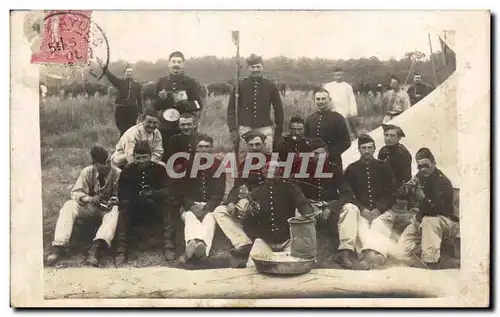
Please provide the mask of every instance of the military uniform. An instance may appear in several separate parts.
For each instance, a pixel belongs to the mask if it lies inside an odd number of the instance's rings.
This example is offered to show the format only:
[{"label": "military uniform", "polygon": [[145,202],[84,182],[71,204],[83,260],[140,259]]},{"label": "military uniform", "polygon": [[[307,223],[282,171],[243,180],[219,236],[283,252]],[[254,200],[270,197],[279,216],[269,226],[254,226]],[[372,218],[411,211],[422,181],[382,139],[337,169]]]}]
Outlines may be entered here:
[{"label": "military uniform", "polygon": [[[235,99],[235,91],[233,90],[230,96],[227,109],[227,118],[230,131],[238,130],[240,137],[245,133],[251,130],[257,130],[266,135],[265,145],[268,152],[272,151],[273,140],[275,135],[281,135],[283,131],[284,115],[281,97],[275,84],[271,81],[262,77],[247,77],[239,82],[239,93],[238,118],[236,118]],[[274,110],[274,124],[271,118],[271,105]],[[273,134],[273,126],[276,127]]]},{"label": "military uniform", "polygon": [[253,188],[250,194],[251,198],[259,207],[251,213],[247,210],[247,215],[241,224],[234,218],[228,214],[224,206],[219,206],[214,212],[214,217],[222,230],[236,248],[245,245],[252,244],[252,240],[255,239],[247,264],[247,267],[253,266],[252,255],[266,251],[270,249],[274,251],[290,251],[290,231],[288,219],[295,216],[296,208],[303,215],[307,215],[313,213],[312,207],[309,201],[303,194],[298,186],[289,181],[281,179],[267,179],[259,185]]},{"label": "military uniform", "polygon": [[275,149],[279,154],[279,161],[286,161],[289,153],[293,153],[296,154],[309,152],[311,151],[308,138],[307,138],[290,134],[287,134],[284,138],[283,144],[280,146],[275,145]]},{"label": "military uniform", "polygon": [[378,155],[378,159],[383,162],[387,163],[391,169],[395,179],[396,187],[400,187],[411,179],[411,171],[412,157],[410,153],[404,145],[399,143],[393,146],[388,146],[386,145],[381,148]]},{"label": "military uniform", "polygon": [[437,168],[429,177],[423,177],[420,172],[415,175],[422,188],[425,198],[418,202],[414,196],[410,201],[409,208],[416,207],[420,210],[415,215],[417,223],[410,224],[403,232],[398,243],[399,256],[403,259],[420,255],[421,260],[426,263],[439,263],[441,244],[443,240],[452,239],[456,238],[459,234],[459,218],[454,214],[453,199],[453,186],[451,182],[442,171]]},{"label": "military uniform", "polygon": [[321,138],[327,145],[330,160],[342,168],[342,160],[341,155],[350,147],[351,143],[350,135],[344,118],[340,113],[329,110],[325,112],[317,111],[308,116],[305,122],[305,137],[311,139],[315,137]]},{"label": "military uniform", "polygon": [[143,97],[141,84],[131,79],[121,79],[117,77],[108,70],[104,73],[106,77],[113,85],[119,91],[115,101],[116,106],[115,113],[115,120],[121,136],[131,127],[137,123],[138,114],[143,112]]},{"label": "military uniform", "polygon": [[415,84],[409,87],[407,91],[408,95],[409,95],[410,101],[412,106],[417,103],[425,97],[431,92],[432,92],[433,88],[423,83],[415,83]]},{"label": "military uniform", "polygon": [[185,91],[187,96],[187,102],[184,102],[178,105],[175,105],[172,94],[168,94],[167,99],[163,100],[158,97],[153,104],[155,110],[159,111],[159,116],[160,124],[159,129],[162,135],[163,145],[165,153],[169,152],[168,148],[170,137],[180,132],[178,125],[178,121],[169,122],[163,116],[163,111],[167,109],[174,108],[178,110],[180,114],[187,112],[194,113],[192,114],[199,113],[203,108],[199,86],[200,86],[195,79],[185,75],[175,75],[171,74],[167,76],[159,78],[156,85],[156,91],[157,95],[162,90],[173,93],[181,91]]},{"label": "military uniform", "polygon": [[[118,197],[120,204],[120,209],[118,223],[118,255],[127,257],[129,227],[137,221],[152,217],[161,217],[163,221],[165,249],[170,251],[175,250],[175,228],[180,222],[179,204],[177,199],[179,195],[174,186],[173,180],[169,179],[163,166],[150,161],[145,169],[140,169],[138,163],[132,163],[125,166],[120,175],[118,183]],[[152,189],[151,196],[146,196],[140,195],[140,191],[146,188]]]},{"label": "military uniform", "polygon": [[[214,174],[218,171],[221,161],[216,159],[210,168],[198,171],[196,175],[191,176],[192,166],[192,160],[187,169],[187,173],[188,177],[183,180],[183,194],[182,192],[183,207],[182,218],[184,222],[184,235],[186,244],[193,240],[203,241],[205,245],[205,255],[209,256],[215,230],[215,220],[213,216],[213,211],[221,202],[224,197],[226,176],[223,172],[220,177],[214,178]],[[196,205],[202,207],[199,212],[192,208]],[[206,159],[202,158],[200,164],[206,164]]]},{"label": "military uniform", "polygon": [[[197,139],[200,134],[198,132],[194,132],[190,135],[185,135],[181,133],[177,133],[171,137],[168,147],[168,152],[165,157],[164,161],[167,162],[168,160],[173,154],[182,152],[190,154],[190,158],[193,157],[196,151]],[[189,159],[182,158],[178,158],[174,165],[184,165]]]},{"label": "military uniform", "polygon": [[[389,250],[389,241],[395,221],[395,215],[390,209],[395,202],[396,198],[395,191],[395,184],[392,173],[388,165],[380,161],[373,159],[369,164],[359,160],[349,165],[345,172],[345,178],[347,183],[353,191],[354,197],[354,204],[346,204],[346,209],[341,216],[339,223],[339,235],[340,241],[339,250],[364,251],[371,251],[363,255],[375,253],[378,257],[382,257],[382,264]],[[374,219],[365,218],[362,212],[365,208],[371,211],[375,209],[379,209],[380,215]]]}]

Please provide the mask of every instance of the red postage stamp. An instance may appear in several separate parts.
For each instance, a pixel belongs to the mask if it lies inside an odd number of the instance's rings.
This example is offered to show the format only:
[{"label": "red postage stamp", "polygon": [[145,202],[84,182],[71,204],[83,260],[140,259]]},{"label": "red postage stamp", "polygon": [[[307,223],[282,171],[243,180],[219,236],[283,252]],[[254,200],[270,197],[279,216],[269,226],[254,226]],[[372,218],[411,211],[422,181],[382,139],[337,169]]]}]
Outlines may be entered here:
[{"label": "red postage stamp", "polygon": [[60,10],[51,10],[46,12],[43,27],[43,37],[41,43],[39,52],[32,53],[31,63],[59,63],[73,65],[71,64],[86,63],[89,55],[89,44],[92,10],[70,10],[66,11]]}]

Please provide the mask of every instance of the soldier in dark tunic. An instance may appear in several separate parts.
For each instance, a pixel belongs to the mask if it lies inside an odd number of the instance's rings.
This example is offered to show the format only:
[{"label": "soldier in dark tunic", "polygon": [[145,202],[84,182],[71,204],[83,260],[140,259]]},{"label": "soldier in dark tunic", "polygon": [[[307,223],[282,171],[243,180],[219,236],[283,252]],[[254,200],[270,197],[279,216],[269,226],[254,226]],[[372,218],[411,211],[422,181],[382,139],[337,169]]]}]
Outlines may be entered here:
[{"label": "soldier in dark tunic", "polygon": [[419,171],[409,185],[412,189],[409,207],[414,216],[412,222],[403,232],[398,242],[398,251],[400,259],[413,266],[422,267],[422,261],[425,268],[440,269],[440,255],[441,245],[444,240],[456,238],[459,234],[459,218],[454,214],[453,197],[453,185],[446,175],[436,167],[436,162],[434,156],[428,148],[420,148],[415,155]]},{"label": "soldier in dark tunic", "polygon": [[410,180],[412,176],[411,169],[412,157],[410,153],[404,145],[400,143],[401,138],[406,136],[400,127],[390,124],[381,124],[384,131],[384,135],[385,145],[380,150],[378,156],[378,160],[387,163],[392,170],[398,190],[400,193],[400,198],[403,198],[404,190],[404,184]]},{"label": "soldier in dark tunic", "polygon": [[[289,252],[291,247],[288,219],[296,216],[296,210],[302,215],[308,215],[313,213],[313,208],[298,186],[292,182],[281,178],[279,173],[279,169],[272,165],[277,161],[269,161],[262,172],[267,176],[263,181],[252,189],[249,194],[249,199],[252,203],[245,209],[233,213],[222,222],[220,222],[221,218],[216,217],[216,221],[235,247],[231,252],[232,256],[243,260],[247,259],[246,267],[254,266],[252,255],[270,252]],[[275,174],[268,175],[269,169],[274,169]],[[241,217],[239,221],[236,217],[237,213]],[[239,244],[245,246],[238,248]]]},{"label": "soldier in dark tunic", "polygon": [[121,136],[131,127],[137,124],[139,115],[143,113],[143,96],[141,84],[133,80],[133,67],[126,67],[125,74],[123,79],[118,78],[107,68],[104,74],[111,83],[118,91],[115,102],[116,106],[115,111],[115,118],[116,124]]},{"label": "soldier in dark tunic", "polygon": [[179,124],[180,132],[172,136],[169,143],[168,148],[168,152],[166,155],[166,162],[170,158],[176,153],[188,153],[190,157],[189,158],[181,157],[176,159],[174,163],[172,160],[173,167],[177,170],[184,170],[183,165],[193,157],[196,151],[197,138],[201,135],[196,130],[196,120],[194,115],[190,113],[183,113],[179,119]]},{"label": "soldier in dark tunic", "polygon": [[[183,203],[183,207],[181,216],[185,225],[184,233],[186,245],[186,249],[182,259],[183,262],[193,259],[199,259],[209,255],[215,230],[215,221],[213,215],[213,211],[221,202],[224,196],[226,176],[223,172],[219,177],[216,174],[221,162],[211,154],[213,147],[213,139],[206,134],[200,134],[197,139],[196,148],[196,153],[204,153],[213,159],[213,163],[207,168],[194,171],[193,159],[189,161],[186,178],[183,181],[183,194],[182,199]],[[199,165],[209,164],[208,157],[201,157]]]},{"label": "soldier in dark tunic", "polygon": [[156,90],[158,97],[153,103],[153,107],[158,111],[158,115],[160,119],[160,124],[159,129],[162,135],[164,154],[164,163],[168,158],[167,153],[169,153],[168,145],[171,137],[180,132],[178,124],[178,118],[172,117],[169,122],[163,117],[163,112],[168,109],[176,109],[179,114],[188,113],[194,114],[196,119],[200,114],[203,107],[199,83],[194,79],[184,74],[184,66],[185,60],[184,55],[177,51],[170,54],[169,59],[169,75],[158,79],[156,86]]},{"label": "soldier in dark tunic", "polygon": [[134,150],[134,162],[125,166],[120,175],[118,183],[119,215],[117,230],[117,241],[118,245],[117,249],[116,264],[120,265],[127,261],[128,257],[128,234],[130,226],[135,225],[142,220],[160,217],[163,221],[164,243],[164,254],[167,261],[175,260],[175,228],[181,224],[178,199],[179,195],[173,180],[169,179],[164,167],[151,161],[151,149],[148,143],[143,141],[136,142]]},{"label": "soldier in dark tunic", "polygon": [[[356,208],[346,214],[346,218],[339,227],[340,236],[339,257],[342,265],[351,266],[355,258],[355,249],[361,249],[361,266],[365,268],[377,268],[383,265],[389,250],[390,238],[396,215],[390,209],[396,201],[396,191],[394,178],[390,166],[374,158],[375,142],[369,135],[361,135],[358,139],[358,145],[361,156],[359,160],[349,165],[345,172],[345,178],[354,194]],[[360,242],[359,248],[356,247],[356,239]]]},{"label": "soldier in dark tunic", "polygon": [[[275,84],[271,81],[262,76],[263,66],[263,62],[262,57],[252,54],[247,60],[250,76],[239,82],[239,90],[238,118],[236,118],[235,99],[235,91],[233,90],[230,96],[227,109],[227,119],[232,141],[235,142],[245,133],[251,130],[256,130],[262,133],[266,136],[265,151],[269,153],[272,152],[273,142],[281,145],[284,120],[284,115],[281,97]],[[240,156],[243,157],[247,149],[242,144]],[[274,124],[271,118],[271,105],[274,110]]]},{"label": "soldier in dark tunic", "polygon": [[290,119],[289,126],[289,133],[284,136],[283,142],[280,147],[275,142],[274,151],[279,153],[279,160],[283,162],[287,160],[288,154],[293,153],[296,157],[300,153],[310,152],[309,140],[304,136],[305,126],[305,120],[299,116],[295,116]]},{"label": "soldier in dark tunic", "polygon": [[433,89],[434,88],[428,85],[427,85],[422,82],[422,74],[418,72],[414,73],[413,81],[414,79],[414,84],[408,88],[407,92],[410,98],[410,101],[412,106],[417,103],[428,95]]},{"label": "soldier in dark tunic", "polygon": [[351,143],[350,135],[346,123],[345,118],[339,113],[335,111],[332,111],[329,93],[325,89],[320,89],[314,93],[315,99],[315,103],[318,108],[318,110],[307,117],[305,124],[305,137],[311,139],[315,137],[321,138],[327,145],[330,161],[338,165],[343,169],[341,155],[350,147]]}]

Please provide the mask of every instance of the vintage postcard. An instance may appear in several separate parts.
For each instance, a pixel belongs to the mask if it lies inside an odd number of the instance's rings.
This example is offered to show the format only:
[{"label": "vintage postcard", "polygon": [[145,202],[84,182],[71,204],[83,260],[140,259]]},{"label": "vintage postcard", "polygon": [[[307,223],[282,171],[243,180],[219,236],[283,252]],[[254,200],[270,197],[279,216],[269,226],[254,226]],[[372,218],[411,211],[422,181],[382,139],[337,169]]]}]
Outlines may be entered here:
[{"label": "vintage postcard", "polygon": [[45,11],[11,11],[11,213],[11,302],[14,307],[486,307],[490,306],[490,11],[137,11],[49,10]]}]

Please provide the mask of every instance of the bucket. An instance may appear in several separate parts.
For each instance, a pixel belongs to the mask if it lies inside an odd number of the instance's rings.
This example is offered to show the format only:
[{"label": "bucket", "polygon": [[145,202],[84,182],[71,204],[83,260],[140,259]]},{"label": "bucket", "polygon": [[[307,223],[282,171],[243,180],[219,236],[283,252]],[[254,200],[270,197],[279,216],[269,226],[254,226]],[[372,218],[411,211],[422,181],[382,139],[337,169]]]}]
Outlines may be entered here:
[{"label": "bucket", "polygon": [[290,227],[291,247],[291,256],[300,258],[309,259],[315,258],[317,254],[317,246],[316,235],[315,220],[312,218],[295,217],[288,219],[288,221]]}]

